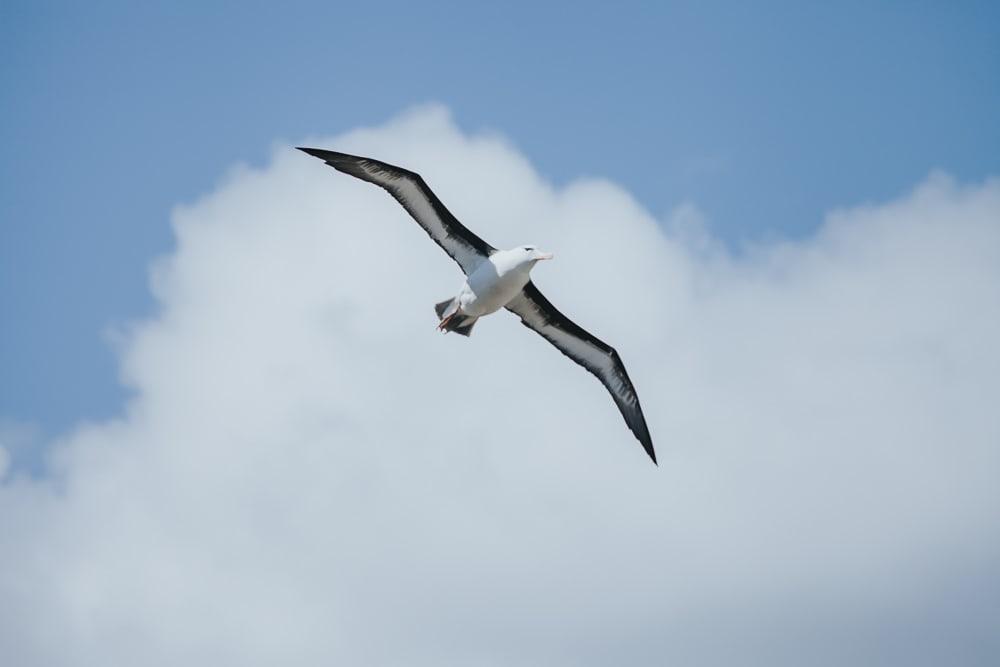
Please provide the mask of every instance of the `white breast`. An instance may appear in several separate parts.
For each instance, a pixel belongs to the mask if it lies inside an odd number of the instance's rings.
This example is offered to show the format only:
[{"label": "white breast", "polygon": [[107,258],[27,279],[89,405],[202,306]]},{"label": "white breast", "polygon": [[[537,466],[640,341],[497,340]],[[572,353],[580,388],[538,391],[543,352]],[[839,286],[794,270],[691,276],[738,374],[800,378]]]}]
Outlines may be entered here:
[{"label": "white breast", "polygon": [[504,251],[495,254],[482,263],[468,278],[459,295],[459,300],[462,311],[469,315],[476,316],[487,315],[503,307],[518,295],[529,279],[529,270],[527,266],[509,262]]}]

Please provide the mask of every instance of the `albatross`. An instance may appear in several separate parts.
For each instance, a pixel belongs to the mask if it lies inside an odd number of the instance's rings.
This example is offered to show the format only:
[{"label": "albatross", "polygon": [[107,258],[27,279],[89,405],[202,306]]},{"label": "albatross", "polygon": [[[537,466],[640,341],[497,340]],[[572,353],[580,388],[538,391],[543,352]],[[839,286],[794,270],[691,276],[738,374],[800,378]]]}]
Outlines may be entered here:
[{"label": "albatross", "polygon": [[523,324],[539,334],[565,355],[597,377],[611,394],[627,425],[655,465],[656,456],[636,391],[616,350],[579,326],[558,310],[531,281],[530,274],[537,262],[552,259],[554,255],[529,244],[504,251],[494,248],[463,225],[444,205],[419,174],[378,160],[315,148],[299,147],[301,151],[320,159],[337,170],[381,187],[393,196],[434,241],[458,264],[467,278],[458,294],[435,305],[439,330],[469,336],[478,319],[504,308],[518,316]]}]

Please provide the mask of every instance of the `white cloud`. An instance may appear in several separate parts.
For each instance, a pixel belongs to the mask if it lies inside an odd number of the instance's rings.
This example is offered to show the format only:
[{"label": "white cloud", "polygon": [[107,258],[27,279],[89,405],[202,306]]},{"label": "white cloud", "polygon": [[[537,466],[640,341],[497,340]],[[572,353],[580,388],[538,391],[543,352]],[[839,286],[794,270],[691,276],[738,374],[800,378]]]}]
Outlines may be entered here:
[{"label": "white cloud", "polygon": [[705,236],[691,205],[661,224],[613,182],[583,181],[555,190],[502,138],[463,135],[440,108],[423,108],[381,127],[309,142],[378,157],[419,170],[458,217],[496,246],[533,242],[557,252],[557,260],[536,270],[536,282],[565,312],[618,347],[639,390],[662,465],[652,467],[598,383],[504,313],[480,323],[471,339],[435,334],[432,305],[459,287],[459,272],[386,194],[284,147],[265,170],[236,169],[211,195],[174,213],[178,250],[155,266],[153,285],[162,312],[134,329],[123,348],[123,373],[137,395],[118,421],[81,428],[56,445],[45,479],[15,475],[0,487],[0,640],[5,664],[407,664],[889,664],[992,663],[1000,653],[995,627],[1000,548],[1000,420],[995,405],[1000,388],[1000,181],[965,187],[937,174],[897,201],[834,212],[813,239],[762,245],[734,258]]},{"label": "white cloud", "polygon": [[40,436],[37,427],[33,424],[17,421],[4,417],[0,417],[0,481],[15,468],[24,471],[30,471],[40,467],[40,457],[36,453],[39,449]]}]

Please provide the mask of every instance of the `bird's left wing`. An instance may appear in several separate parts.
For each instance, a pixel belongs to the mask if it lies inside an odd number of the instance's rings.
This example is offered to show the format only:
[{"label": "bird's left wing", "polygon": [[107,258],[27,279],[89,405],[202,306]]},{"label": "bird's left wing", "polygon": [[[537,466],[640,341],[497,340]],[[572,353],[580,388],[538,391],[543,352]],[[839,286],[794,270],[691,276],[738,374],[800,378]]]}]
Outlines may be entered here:
[{"label": "bird's left wing", "polygon": [[612,396],[627,424],[651,459],[656,463],[656,456],[636,391],[629,378],[621,359],[615,350],[580,327],[556,309],[530,280],[520,294],[507,304],[506,308],[520,317],[523,324],[537,332],[563,353],[601,380]]},{"label": "bird's left wing", "polygon": [[324,161],[329,165],[340,171],[382,187],[393,196],[440,247],[457,262],[466,274],[470,274],[483,259],[497,250],[466,228],[444,205],[428,186],[419,174],[376,160],[321,149],[298,147],[303,151]]}]

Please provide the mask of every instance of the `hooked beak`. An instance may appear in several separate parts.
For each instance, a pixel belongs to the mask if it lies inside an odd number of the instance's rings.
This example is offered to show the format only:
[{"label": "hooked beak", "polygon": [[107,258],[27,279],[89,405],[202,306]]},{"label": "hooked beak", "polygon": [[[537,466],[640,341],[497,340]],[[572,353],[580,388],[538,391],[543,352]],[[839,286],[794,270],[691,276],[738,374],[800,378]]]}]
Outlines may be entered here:
[{"label": "hooked beak", "polygon": [[536,260],[550,260],[554,258],[554,253],[536,253]]}]

